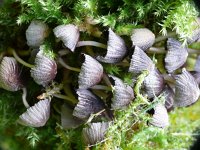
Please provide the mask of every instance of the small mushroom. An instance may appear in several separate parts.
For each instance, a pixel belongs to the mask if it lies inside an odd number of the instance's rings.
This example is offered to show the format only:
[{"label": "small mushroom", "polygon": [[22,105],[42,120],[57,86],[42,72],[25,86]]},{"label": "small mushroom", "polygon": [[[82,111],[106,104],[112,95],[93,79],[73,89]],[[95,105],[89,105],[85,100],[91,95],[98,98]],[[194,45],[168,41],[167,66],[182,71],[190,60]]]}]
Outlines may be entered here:
[{"label": "small mushroom", "polygon": [[141,48],[141,49],[145,51],[153,45],[155,41],[155,36],[153,32],[146,28],[141,28],[137,29],[134,29],[132,33],[131,38],[133,46],[137,46]]},{"label": "small mushroom", "polygon": [[50,116],[50,100],[48,99],[44,99],[46,100],[42,100],[37,103],[33,106],[27,109],[27,111],[20,116],[18,122],[23,125],[33,127],[41,127],[45,125],[48,120]]},{"label": "small mushroom", "polygon": [[10,57],[4,57],[0,65],[0,87],[9,91],[17,91],[23,88],[24,86],[24,84],[21,76],[21,72],[22,72],[19,65],[15,59],[16,58]]},{"label": "small mushroom", "polygon": [[153,125],[153,126],[161,128],[165,128],[165,127],[169,126],[169,119],[168,115],[167,110],[163,104],[159,103],[155,106],[154,111],[154,113],[152,118],[149,122],[149,124]]},{"label": "small mushroom", "polygon": [[79,74],[79,79],[78,81],[80,90],[81,89],[87,89],[95,85],[100,82],[103,76],[103,66],[96,60],[90,56],[85,54],[84,55],[84,59],[85,57],[84,63],[82,65],[81,70]]},{"label": "small mushroom", "polygon": [[163,95],[165,98],[165,106],[168,111],[172,110],[173,108],[175,95],[173,90],[168,86],[166,85],[162,93],[163,93]]},{"label": "small mushroom", "polygon": [[112,109],[116,110],[117,109],[123,109],[127,107],[131,102],[134,98],[134,94],[133,90],[130,86],[125,84],[122,80],[116,77],[109,75],[111,76],[109,76],[112,81],[113,79],[114,84],[113,89],[113,94],[112,103],[111,105]]},{"label": "small mushroom", "polygon": [[159,95],[162,91],[164,87],[164,79],[160,72],[156,69],[156,68],[152,70],[145,79],[144,81],[144,85],[145,91],[148,97],[148,98],[152,98]]},{"label": "small mushroom", "polygon": [[199,72],[200,72],[200,54],[197,59],[194,67],[194,71]]},{"label": "small mushroom", "polygon": [[143,71],[146,70],[150,71],[149,72],[155,68],[155,66],[153,62],[142,49],[137,46],[135,46],[135,49],[133,54],[132,57],[129,69],[129,73],[130,72],[137,74],[139,74]]},{"label": "small mushroom", "polygon": [[178,41],[172,38],[169,38],[167,41],[167,49],[168,49],[165,59],[165,67],[169,73],[172,73],[177,69],[183,66],[186,61],[188,54],[188,49],[182,46],[182,44]]},{"label": "small mushroom", "polygon": [[57,65],[54,59],[52,58],[51,58],[45,54],[42,48],[43,47],[40,47],[40,51],[37,53],[35,61],[35,65],[31,70],[31,75],[36,83],[45,87],[46,86],[54,79],[57,73]]},{"label": "small mushroom", "polygon": [[198,100],[200,94],[200,90],[198,86],[198,84],[194,77],[184,68],[182,70],[182,74],[178,75],[175,76],[176,83],[175,84],[175,93],[174,106],[179,107],[183,107],[188,106],[194,103]]},{"label": "small mushroom", "polygon": [[80,35],[78,27],[74,25],[70,24],[67,25],[60,25],[53,29],[53,31],[56,37],[60,39],[64,44],[67,48],[69,48],[73,53],[79,40]]},{"label": "small mushroom", "polygon": [[88,127],[83,128],[83,129],[82,133],[84,141],[86,145],[93,145],[104,140],[106,132],[109,126],[109,123],[107,122],[99,122],[95,123],[91,123]]},{"label": "small mushroom", "polygon": [[105,109],[105,105],[101,99],[88,90],[80,89],[78,91],[77,89],[78,99],[79,101],[75,108],[74,107],[73,115],[83,120],[87,120],[90,116],[91,114],[95,114]]},{"label": "small mushroom", "polygon": [[194,27],[195,29],[193,31],[191,38],[188,38],[187,40],[188,44],[191,44],[192,43],[200,40],[200,18],[199,17],[197,18],[196,19],[194,23]]},{"label": "small mushroom", "polygon": [[111,63],[117,63],[123,60],[123,59],[127,53],[127,49],[124,41],[121,37],[116,34],[110,29],[109,30],[109,37],[107,49],[107,53],[105,57],[99,56],[98,55],[97,60],[102,61],[100,62]]},{"label": "small mushroom", "polygon": [[36,20],[34,22],[33,20],[26,31],[26,33],[27,45],[33,48],[37,48],[41,45],[43,44],[45,38],[48,36],[49,32],[48,33],[49,29],[48,26],[44,23],[40,21]]}]

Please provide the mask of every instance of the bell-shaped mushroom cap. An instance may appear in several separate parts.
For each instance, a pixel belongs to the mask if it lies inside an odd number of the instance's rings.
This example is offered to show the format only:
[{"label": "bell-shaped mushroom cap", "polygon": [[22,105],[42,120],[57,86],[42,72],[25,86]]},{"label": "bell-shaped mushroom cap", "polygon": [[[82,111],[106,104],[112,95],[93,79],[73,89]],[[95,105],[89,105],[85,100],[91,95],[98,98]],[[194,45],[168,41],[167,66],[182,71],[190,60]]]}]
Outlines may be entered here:
[{"label": "bell-shaped mushroom cap", "polygon": [[170,87],[166,85],[162,93],[163,93],[163,95],[165,98],[165,106],[168,111],[169,111],[173,108],[174,102],[174,96],[175,98],[174,92]]},{"label": "bell-shaped mushroom cap", "polygon": [[168,115],[167,110],[163,104],[159,103],[155,106],[154,111],[154,113],[152,118],[149,122],[149,124],[153,125],[154,126],[161,128],[165,128],[165,127],[169,126],[169,119]]},{"label": "bell-shaped mushroom cap", "polygon": [[76,25],[69,24],[67,25],[60,25],[53,29],[53,31],[56,37],[60,39],[61,41],[62,39],[62,41],[67,48],[69,48],[73,53],[79,40],[80,35],[78,27],[74,26]]},{"label": "bell-shaped mushroom cap", "polygon": [[174,71],[182,66],[183,66],[186,61],[188,55],[188,51],[187,48],[183,47],[180,42],[172,38],[169,38],[167,41],[167,49],[168,49],[165,59],[165,67],[169,73],[175,72]]},{"label": "bell-shaped mushroom cap", "polygon": [[36,83],[45,87],[46,86],[54,79],[57,73],[57,65],[54,59],[49,57],[45,55],[42,49],[40,47],[40,51],[37,53],[35,61],[35,65],[31,70],[31,75]]},{"label": "bell-shaped mushroom cap", "polygon": [[181,107],[188,106],[194,103],[198,100],[200,93],[200,91],[197,83],[194,77],[184,68],[182,70],[182,74],[178,75],[175,76],[176,83],[175,84],[175,93],[174,106],[179,107]]},{"label": "bell-shaped mushroom cap", "polygon": [[48,99],[44,99],[46,100],[42,100],[37,103],[33,106],[27,109],[27,111],[20,116],[18,122],[21,124],[26,125],[24,126],[37,127],[41,127],[45,125],[48,120],[50,116],[50,100]]},{"label": "bell-shaped mushroom cap", "polygon": [[102,100],[101,102],[101,99],[88,90],[80,89],[78,91],[77,89],[78,99],[79,101],[75,108],[74,107],[73,115],[83,120],[87,120],[90,116],[91,114],[95,114],[103,110],[104,108],[105,110],[105,106],[103,102]]},{"label": "bell-shaped mushroom cap", "polygon": [[109,126],[109,123],[107,122],[100,122],[96,123],[91,123],[88,127],[84,128],[83,129],[82,133],[84,141],[86,145],[93,145],[104,140],[106,132]]},{"label": "bell-shaped mushroom cap", "polygon": [[48,26],[44,23],[40,21],[32,21],[27,30],[26,29],[26,33],[27,45],[31,47],[35,48],[39,47],[42,43],[43,45],[44,40],[48,35],[48,30],[49,30]]},{"label": "bell-shaped mushroom cap", "polygon": [[79,79],[78,81],[80,90],[81,89],[86,89],[90,88],[90,87],[95,85],[100,82],[103,76],[103,66],[96,60],[90,56],[85,54],[84,55],[84,59],[85,57],[84,63],[82,65],[81,70],[79,74]]},{"label": "bell-shaped mushroom cap", "polygon": [[136,74],[140,74],[142,71],[146,70],[150,71],[149,72],[155,68],[155,66],[153,62],[147,55],[144,51],[139,48],[140,47],[135,46],[135,49],[133,54],[132,57],[129,69],[129,72],[132,72]]},{"label": "bell-shaped mushroom cap", "polygon": [[159,95],[162,91],[164,87],[164,79],[163,77],[157,69],[156,68],[154,69],[150,72],[149,73],[147,77],[146,77],[144,81],[144,85],[145,91],[148,96],[148,98],[152,98]]},{"label": "bell-shaped mushroom cap", "polygon": [[83,123],[83,121],[79,119],[72,115],[73,111],[70,107],[65,104],[63,104],[61,108],[61,124],[64,129],[76,128],[77,127]]},{"label": "bell-shaped mushroom cap", "polygon": [[200,72],[200,54],[197,59],[195,64],[194,71]]},{"label": "bell-shaped mushroom cap", "polygon": [[153,45],[155,41],[155,36],[153,32],[146,28],[142,28],[138,29],[134,29],[132,33],[131,38],[133,46],[137,46],[141,48],[141,49],[145,51]]},{"label": "bell-shaped mushroom cap", "polygon": [[23,88],[24,86],[23,82],[21,78],[21,70],[19,65],[15,59],[16,58],[10,57],[4,57],[0,65],[0,87],[9,91],[17,91]]},{"label": "bell-shaped mushroom cap", "polygon": [[126,46],[124,41],[121,37],[116,34],[110,29],[109,30],[109,38],[108,42],[107,53],[105,57],[99,56],[98,55],[97,60],[98,60],[102,62],[109,63],[117,63],[121,61],[122,61],[125,56],[127,52]]},{"label": "bell-shaped mushroom cap", "polygon": [[113,94],[112,103],[111,105],[112,109],[116,110],[117,109],[123,109],[127,107],[134,98],[134,93],[132,88],[128,85],[124,84],[122,80],[118,78],[113,76],[109,76],[114,82],[113,90]]}]

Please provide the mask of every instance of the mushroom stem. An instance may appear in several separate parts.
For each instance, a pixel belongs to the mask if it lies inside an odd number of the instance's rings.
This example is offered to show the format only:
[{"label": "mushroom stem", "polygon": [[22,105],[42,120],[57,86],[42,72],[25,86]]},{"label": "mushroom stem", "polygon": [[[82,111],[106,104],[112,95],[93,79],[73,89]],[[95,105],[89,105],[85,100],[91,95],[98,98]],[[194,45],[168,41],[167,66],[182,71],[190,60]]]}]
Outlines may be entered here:
[{"label": "mushroom stem", "polygon": [[107,45],[97,42],[93,41],[79,41],[76,46],[76,47],[87,46],[92,46],[99,47],[105,49],[107,49]]},{"label": "mushroom stem", "polygon": [[33,68],[35,66],[33,65],[28,63],[21,59],[17,54],[14,49],[10,48],[11,51],[16,60],[23,65],[29,68]]},{"label": "mushroom stem", "polygon": [[95,85],[90,88],[92,89],[96,89],[101,90],[112,91],[112,88],[108,86],[100,85]]},{"label": "mushroom stem", "polygon": [[22,88],[23,93],[22,96],[23,103],[26,108],[29,108],[30,107],[26,99],[27,95],[27,89],[26,88]]},{"label": "mushroom stem", "polygon": [[61,99],[67,100],[67,101],[72,103],[75,104],[78,102],[76,99],[69,97],[65,95],[59,94],[53,94],[53,96],[58,98]]},{"label": "mushroom stem", "polygon": [[81,70],[81,69],[69,66],[69,64],[68,66],[60,56],[58,59],[58,62],[65,68],[76,72],[80,72]]},{"label": "mushroom stem", "polygon": [[104,72],[103,75],[103,79],[106,84],[110,87],[112,87],[112,85],[107,74]]},{"label": "mushroom stem", "polygon": [[157,43],[161,41],[165,40],[170,37],[175,37],[176,35],[176,33],[174,32],[170,32],[165,36],[159,36],[155,39],[155,43]]},{"label": "mushroom stem", "polygon": [[162,74],[163,77],[165,81],[167,81],[171,83],[174,83],[175,81],[175,80],[171,75],[167,74]]}]

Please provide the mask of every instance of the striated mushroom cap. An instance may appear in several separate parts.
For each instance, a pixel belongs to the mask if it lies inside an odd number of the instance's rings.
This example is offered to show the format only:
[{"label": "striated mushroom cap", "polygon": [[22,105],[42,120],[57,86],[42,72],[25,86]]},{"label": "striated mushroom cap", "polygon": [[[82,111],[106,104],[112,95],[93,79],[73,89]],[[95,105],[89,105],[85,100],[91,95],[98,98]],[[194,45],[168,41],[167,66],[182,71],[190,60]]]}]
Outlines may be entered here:
[{"label": "striated mushroom cap", "polygon": [[73,110],[68,106],[65,104],[64,103],[61,107],[61,124],[64,129],[76,128],[76,127],[80,126],[83,122],[83,121],[79,119],[72,115],[73,114]]},{"label": "striated mushroom cap", "polygon": [[96,60],[90,56],[85,54],[84,53],[84,58],[85,58],[84,62],[81,67],[81,70],[79,74],[79,79],[78,81],[80,90],[81,89],[86,89],[91,87],[95,85],[100,82],[103,76],[103,66]]},{"label": "striated mushroom cap", "polygon": [[56,77],[57,71],[57,65],[54,59],[50,57],[45,55],[43,50],[41,47],[40,50],[37,54],[35,60],[35,66],[31,69],[30,73],[31,71],[31,77],[33,77],[33,78],[36,83],[45,87],[46,86]]},{"label": "striated mushroom cap", "polygon": [[23,88],[24,86],[21,76],[21,70],[19,65],[15,59],[16,58],[10,57],[4,57],[0,65],[0,87],[6,90],[11,91],[17,91]]},{"label": "striated mushroom cap", "polygon": [[84,128],[83,129],[82,133],[84,141],[86,145],[93,145],[104,140],[106,131],[108,129],[109,125],[109,123],[107,122],[99,122],[97,123],[91,123],[88,127]]},{"label": "striated mushroom cap", "polygon": [[157,69],[156,68],[152,70],[145,79],[144,81],[144,85],[145,91],[148,96],[148,98],[152,98],[159,95],[162,91],[164,87],[164,79],[163,77]]},{"label": "striated mushroom cap", "polygon": [[40,21],[36,21],[36,19],[34,22],[33,20],[26,31],[26,33],[27,45],[31,47],[36,48],[43,44],[44,40],[48,35],[48,33],[49,27],[44,23]]},{"label": "striated mushroom cap", "polygon": [[177,69],[183,66],[187,59],[188,53],[188,52],[187,48],[183,47],[180,42],[172,38],[169,38],[167,41],[167,49],[168,49],[165,59],[165,67],[169,73],[171,73],[175,71]]},{"label": "striated mushroom cap", "polygon": [[132,33],[131,38],[133,46],[137,46],[141,48],[141,49],[145,51],[153,45],[155,41],[155,36],[153,32],[146,28],[142,28],[138,29],[134,29]]},{"label": "striated mushroom cap", "polygon": [[102,100],[91,92],[89,90],[79,89],[78,91],[77,89],[78,99],[79,101],[75,108],[74,107],[73,115],[83,120],[87,120],[90,116],[91,114],[95,114],[103,110],[104,108],[105,110],[105,106]]},{"label": "striated mushroom cap", "polygon": [[108,76],[114,81],[113,90],[113,94],[112,103],[111,105],[112,109],[116,110],[117,109],[123,109],[127,107],[131,102],[134,98],[134,93],[132,88],[128,85],[124,84],[122,80],[118,78],[113,76]]},{"label": "striated mushroom cap", "polygon": [[62,41],[67,48],[69,48],[73,53],[79,40],[80,35],[78,27],[74,25],[70,24],[66,25],[60,25],[53,29],[54,35]]},{"label": "striated mushroom cap", "polygon": [[121,37],[116,34],[110,29],[109,30],[109,37],[107,49],[107,53],[105,57],[99,56],[98,55],[97,60],[102,61],[100,62],[111,63],[117,63],[121,61],[122,61],[125,56],[127,52],[126,46],[124,41]]},{"label": "striated mushroom cap", "polygon": [[182,70],[182,74],[178,75],[175,76],[176,83],[175,84],[175,93],[174,106],[179,107],[183,107],[188,106],[194,103],[198,100],[200,94],[200,90],[198,86],[198,84],[193,76],[184,68]]},{"label": "striated mushroom cap", "polygon": [[132,57],[129,69],[129,73],[130,72],[137,74],[139,74],[143,71],[146,70],[150,71],[149,72],[155,68],[155,66],[152,60],[148,57],[146,53],[137,46],[135,46],[135,49],[133,54]]},{"label": "striated mushroom cap", "polygon": [[197,59],[194,67],[194,71],[199,72],[200,72],[200,54]]},{"label": "striated mushroom cap", "polygon": [[154,113],[152,118],[149,122],[149,124],[150,124],[157,127],[161,128],[165,128],[165,127],[169,126],[170,122],[169,124],[169,119],[168,115],[167,110],[163,104],[160,103],[156,105],[154,109]]},{"label": "striated mushroom cap", "polygon": [[18,122],[23,125],[33,127],[41,127],[45,125],[48,120],[50,116],[50,100],[48,99],[44,99],[46,100],[42,100],[37,103],[33,106],[27,109],[27,111],[20,116]]}]

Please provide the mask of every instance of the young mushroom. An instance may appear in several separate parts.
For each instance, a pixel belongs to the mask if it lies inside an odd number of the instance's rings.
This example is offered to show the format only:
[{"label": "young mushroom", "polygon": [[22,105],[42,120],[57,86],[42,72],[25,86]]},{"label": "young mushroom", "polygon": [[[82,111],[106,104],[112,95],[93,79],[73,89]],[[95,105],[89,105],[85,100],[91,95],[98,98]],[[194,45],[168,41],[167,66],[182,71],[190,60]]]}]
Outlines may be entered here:
[{"label": "young mushroom", "polygon": [[53,58],[49,56],[45,53],[43,45],[42,47],[41,45],[40,50],[37,54],[35,60],[35,65],[32,69],[31,67],[31,75],[36,83],[45,87],[46,86],[54,79],[57,73],[57,65],[54,59],[55,58]]},{"label": "young mushroom", "polygon": [[174,106],[177,107],[183,107],[188,106],[194,103],[198,100],[200,94],[200,90],[198,86],[198,84],[194,77],[184,68],[182,70],[182,74],[178,75],[175,76],[176,83],[175,84],[175,93]]},{"label": "young mushroom", "polygon": [[64,45],[68,48],[69,48],[73,53],[79,40],[80,35],[78,27],[74,25],[70,24],[66,25],[60,25],[53,29],[54,35],[59,39],[63,41]]},{"label": "young mushroom", "polygon": [[109,123],[107,122],[99,122],[95,123],[92,123],[88,125],[90,126],[83,128],[82,135],[83,135],[83,139],[86,145],[90,146],[94,145],[99,142],[101,142],[105,139],[105,135],[107,130],[109,126]]},{"label": "young mushroom", "polygon": [[109,30],[109,37],[107,47],[107,55],[106,53],[105,57],[99,56],[97,58],[100,62],[111,63],[117,63],[123,60],[123,59],[127,53],[127,49],[124,41],[121,37],[116,34],[110,29]]},{"label": "young mushroom", "polygon": [[95,85],[100,82],[103,76],[103,66],[96,60],[90,56],[85,54],[83,55],[84,57],[84,62],[81,67],[81,70],[78,77],[79,88],[82,89],[87,89]]},{"label": "young mushroom", "polygon": [[42,100],[37,103],[33,106],[27,109],[27,111],[20,116],[18,122],[23,125],[33,127],[41,127],[45,125],[49,118],[50,114],[50,100],[48,99],[44,99],[46,100]]},{"label": "young mushroom", "polygon": [[40,21],[36,20],[34,20],[34,22],[33,20],[26,31],[26,33],[27,45],[33,48],[37,48],[41,45],[43,44],[44,40],[48,35],[49,34],[49,30],[48,26],[44,23]]},{"label": "young mushroom", "polygon": [[188,54],[188,50],[187,48],[182,46],[182,44],[178,41],[172,38],[169,38],[167,41],[167,49],[168,49],[165,59],[165,67],[169,73],[172,73],[177,69],[183,66],[187,59]]},{"label": "young mushroom", "polygon": [[133,46],[137,46],[143,50],[145,51],[153,45],[155,41],[155,36],[153,32],[146,28],[140,28],[138,29],[133,29],[131,37],[132,43]]},{"label": "young mushroom", "polygon": [[134,98],[134,94],[133,90],[130,86],[125,84],[122,80],[116,77],[109,75],[111,76],[109,76],[111,80],[112,80],[114,84],[113,87],[113,96],[112,101],[111,108],[115,110],[118,109],[123,109],[127,107],[131,102]]}]

